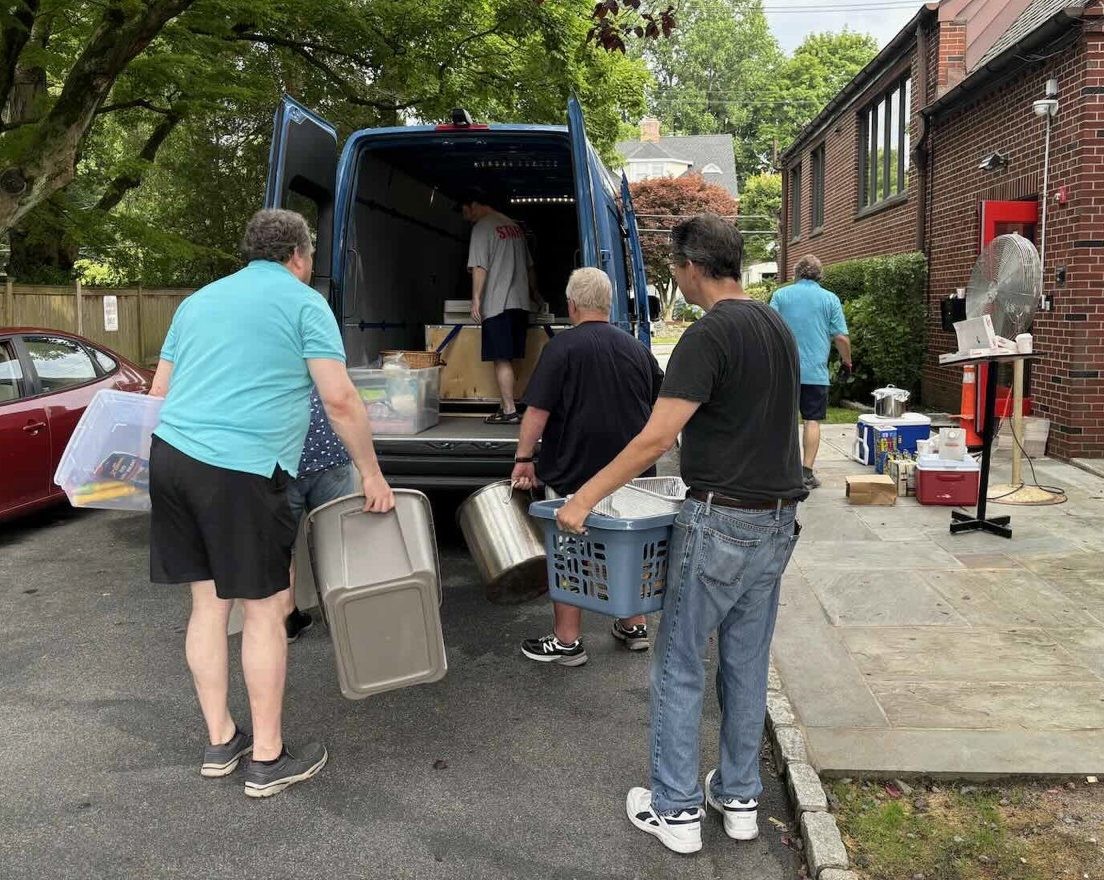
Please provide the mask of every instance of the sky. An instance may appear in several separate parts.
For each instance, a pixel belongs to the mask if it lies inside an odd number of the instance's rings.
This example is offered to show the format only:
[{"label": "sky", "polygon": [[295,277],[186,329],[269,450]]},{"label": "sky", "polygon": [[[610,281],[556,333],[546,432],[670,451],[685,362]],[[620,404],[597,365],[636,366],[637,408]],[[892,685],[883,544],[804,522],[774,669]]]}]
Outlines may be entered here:
[{"label": "sky", "polygon": [[846,27],[852,30],[872,34],[876,39],[880,47],[885,45],[915,14],[923,4],[921,0],[837,0],[833,2],[818,2],[814,0],[762,0],[772,30],[786,52],[791,52],[810,32],[837,31]]}]

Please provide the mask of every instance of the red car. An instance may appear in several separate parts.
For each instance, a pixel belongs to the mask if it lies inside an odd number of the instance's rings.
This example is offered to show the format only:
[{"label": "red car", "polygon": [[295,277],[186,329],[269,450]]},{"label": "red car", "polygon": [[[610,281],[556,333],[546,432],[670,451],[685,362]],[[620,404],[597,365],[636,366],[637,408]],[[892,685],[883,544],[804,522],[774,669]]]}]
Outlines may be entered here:
[{"label": "red car", "polygon": [[109,349],[74,334],[53,330],[21,327],[0,328],[0,520],[9,519],[66,499],[63,491],[53,483],[53,474],[77,423],[93,396],[101,389],[148,393],[153,374],[129,361]]}]

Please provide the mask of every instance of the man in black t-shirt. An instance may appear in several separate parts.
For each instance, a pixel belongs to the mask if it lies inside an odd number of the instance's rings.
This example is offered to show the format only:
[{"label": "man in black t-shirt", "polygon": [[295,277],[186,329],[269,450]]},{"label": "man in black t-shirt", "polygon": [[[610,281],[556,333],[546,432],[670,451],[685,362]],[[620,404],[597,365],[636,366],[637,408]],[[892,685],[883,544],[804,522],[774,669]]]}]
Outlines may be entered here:
[{"label": "man in black t-shirt", "polygon": [[673,352],[660,396],[648,424],[623,452],[556,513],[562,529],[580,532],[592,506],[658,460],[683,432],[681,469],[690,491],[675,524],[669,555],[667,586],[651,676],[651,788],[631,788],[625,805],[629,821],[677,853],[700,850],[703,789],[699,783],[699,733],[704,687],[704,656],[712,632],[718,632],[717,690],[722,712],[719,765],[705,777],[705,801],[722,815],[727,836],[744,841],[758,836],[757,799],[760,795],[759,750],[765,713],[768,662],[782,576],[797,537],[796,502],[805,498],[798,441],[799,362],[794,337],[776,312],[746,296],[740,283],[743,240],[735,227],[710,214],[681,222],[671,233],[673,275],[685,298],[708,313],[687,330]]},{"label": "man in black t-shirt", "polygon": [[[570,495],[616,457],[647,422],[664,376],[650,350],[629,334],[609,324],[612,290],[608,276],[597,268],[576,269],[566,286],[569,315],[575,327],[554,337],[544,349],[522,400],[528,406],[521,427],[513,481],[521,489],[531,489],[539,479],[551,491],[552,497]],[[532,660],[579,667],[588,660],[580,638],[581,608],[554,602],[554,626],[552,634],[523,642],[522,653]],[[649,648],[645,617],[613,621],[612,635],[633,652]],[[538,439],[541,443],[540,459],[535,464],[533,456]]]}]

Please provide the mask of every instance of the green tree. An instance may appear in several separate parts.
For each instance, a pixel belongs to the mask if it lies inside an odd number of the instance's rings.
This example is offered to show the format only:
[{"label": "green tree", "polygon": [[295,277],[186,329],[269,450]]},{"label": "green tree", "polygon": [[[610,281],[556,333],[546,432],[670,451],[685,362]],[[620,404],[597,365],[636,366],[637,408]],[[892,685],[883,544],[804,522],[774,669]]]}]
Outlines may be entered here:
[{"label": "green tree", "polygon": [[829,32],[810,34],[769,79],[765,94],[773,110],[763,127],[763,134],[782,151],[792,142],[804,126],[878,53],[878,43],[872,36],[845,29],[835,33]]},{"label": "green tree", "polygon": [[242,222],[261,200],[273,109],[281,93],[289,92],[335,122],[343,133],[364,127],[444,118],[452,107],[465,106],[480,118],[562,123],[568,94],[578,94],[588,115],[588,131],[601,150],[611,151],[620,124],[643,113],[643,87],[649,76],[641,62],[598,47],[589,35],[594,19],[590,0],[256,0],[118,0],[75,2],[23,0],[0,13],[0,98],[7,108],[0,132],[0,232],[10,232],[10,270],[25,278],[43,274],[67,277],[79,253],[91,273],[121,281],[143,276],[167,282],[199,282],[227,267]]},{"label": "green tree", "polygon": [[632,200],[641,230],[641,242],[648,281],[654,286],[662,302],[664,320],[671,320],[678,292],[670,271],[670,231],[681,219],[707,212],[735,220],[740,205],[724,187],[706,182],[701,175],[692,174],[677,178],[654,178],[631,184]]},{"label": "green tree", "polygon": [[768,25],[761,0],[687,0],[680,9],[679,30],[668,40],[645,45],[644,53],[656,82],[649,94],[650,111],[661,120],[664,132],[687,135],[726,133],[734,135],[737,171],[741,179],[759,169],[765,159],[766,144],[760,130],[769,114],[760,97],[784,57]]},{"label": "green tree", "polygon": [[744,262],[749,263],[773,260],[777,252],[777,242],[782,203],[782,181],[780,173],[762,172],[746,179],[741,190],[739,227],[745,235]]}]

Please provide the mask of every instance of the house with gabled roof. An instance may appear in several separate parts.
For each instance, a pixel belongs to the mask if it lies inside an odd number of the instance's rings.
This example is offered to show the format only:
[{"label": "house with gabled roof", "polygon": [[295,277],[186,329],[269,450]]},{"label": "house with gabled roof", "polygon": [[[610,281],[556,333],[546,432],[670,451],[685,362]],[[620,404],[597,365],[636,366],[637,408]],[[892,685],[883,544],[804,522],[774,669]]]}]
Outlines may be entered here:
[{"label": "house with gabled roof", "polygon": [[615,146],[624,159],[624,164],[618,172],[624,171],[630,182],[661,177],[679,177],[690,174],[699,174],[708,182],[722,186],[738,200],[739,194],[734,155],[734,141],[731,135],[660,136],[660,120],[647,116],[640,124],[640,140],[621,141]]}]

